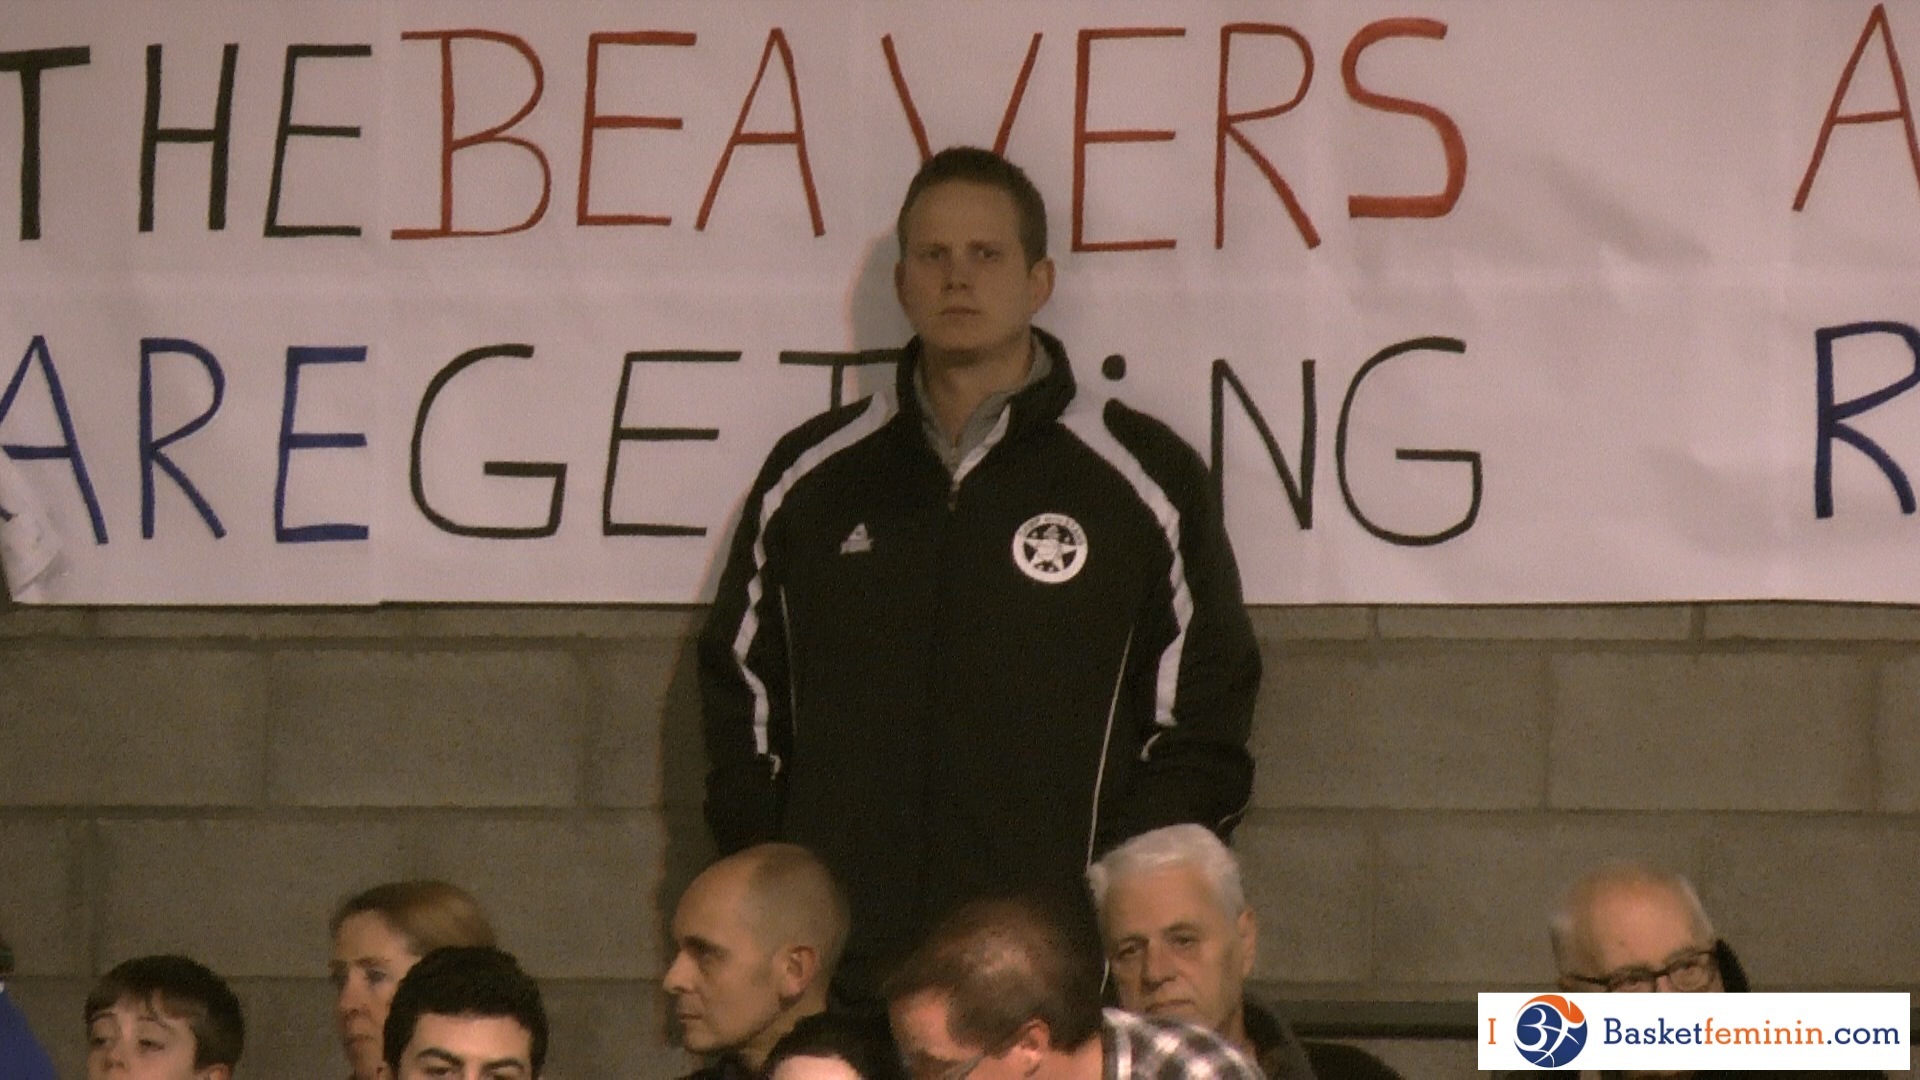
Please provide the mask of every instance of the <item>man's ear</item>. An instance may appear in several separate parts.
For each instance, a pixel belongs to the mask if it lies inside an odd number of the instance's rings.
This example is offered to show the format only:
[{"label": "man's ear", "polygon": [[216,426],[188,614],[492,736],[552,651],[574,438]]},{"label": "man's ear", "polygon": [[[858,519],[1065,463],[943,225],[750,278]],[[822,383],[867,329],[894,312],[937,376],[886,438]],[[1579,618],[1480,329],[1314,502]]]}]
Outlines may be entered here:
[{"label": "man's ear", "polygon": [[1015,1065],[1022,1075],[1032,1075],[1052,1050],[1050,1030],[1044,1021],[1036,1018],[1028,1021],[1022,1026],[1011,1047],[1002,1056]]},{"label": "man's ear", "polygon": [[1249,906],[1243,909],[1237,921],[1236,928],[1241,943],[1241,978],[1250,976],[1255,966],[1258,933],[1257,918],[1253,909]]},{"label": "man's ear", "polygon": [[820,960],[818,952],[813,946],[796,944],[785,948],[775,961],[775,975],[782,997],[798,998],[812,986],[820,973]]},{"label": "man's ear", "polygon": [[232,1067],[225,1064],[217,1064],[196,1072],[196,1080],[232,1080]]},{"label": "man's ear", "polygon": [[1051,258],[1043,257],[1029,268],[1028,292],[1029,317],[1041,310],[1049,300],[1054,287],[1055,277],[1055,265]]}]

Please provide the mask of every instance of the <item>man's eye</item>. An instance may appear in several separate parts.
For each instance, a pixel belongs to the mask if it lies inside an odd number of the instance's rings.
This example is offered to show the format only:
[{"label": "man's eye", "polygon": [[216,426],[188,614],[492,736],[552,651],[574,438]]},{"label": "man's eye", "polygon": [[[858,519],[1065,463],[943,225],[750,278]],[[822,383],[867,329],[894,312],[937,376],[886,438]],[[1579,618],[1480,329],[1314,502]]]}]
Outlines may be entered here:
[{"label": "man's eye", "polygon": [[388,973],[381,969],[375,968],[367,969],[367,980],[370,986],[376,986],[384,984],[389,978]]},{"label": "man's eye", "polygon": [[107,1046],[111,1040],[108,1036],[100,1034],[90,1034],[88,1040],[88,1044],[90,1048],[98,1049]]},{"label": "man's eye", "polygon": [[139,1048],[144,1052],[155,1053],[165,1049],[165,1044],[158,1040],[149,1038],[144,1038],[139,1041]]}]

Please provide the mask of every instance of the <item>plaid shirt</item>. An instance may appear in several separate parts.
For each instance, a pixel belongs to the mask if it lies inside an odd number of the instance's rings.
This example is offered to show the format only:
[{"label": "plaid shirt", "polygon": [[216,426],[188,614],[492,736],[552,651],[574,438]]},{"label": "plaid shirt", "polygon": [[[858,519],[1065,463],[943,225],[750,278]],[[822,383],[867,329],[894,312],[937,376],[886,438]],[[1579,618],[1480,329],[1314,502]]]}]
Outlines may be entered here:
[{"label": "plaid shirt", "polygon": [[1250,1058],[1210,1031],[1178,1021],[1141,1016],[1114,1009],[1104,1010],[1103,1039],[1106,1080],[1264,1080],[1264,1074]]}]

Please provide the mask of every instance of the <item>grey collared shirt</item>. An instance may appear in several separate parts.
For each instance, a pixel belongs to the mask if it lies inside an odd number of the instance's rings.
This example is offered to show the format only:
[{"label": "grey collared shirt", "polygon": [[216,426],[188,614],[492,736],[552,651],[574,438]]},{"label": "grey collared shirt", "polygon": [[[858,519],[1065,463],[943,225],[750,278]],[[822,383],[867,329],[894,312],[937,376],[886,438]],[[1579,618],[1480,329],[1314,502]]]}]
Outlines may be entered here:
[{"label": "grey collared shirt", "polygon": [[926,384],[924,364],[915,374],[914,388],[922,419],[923,433],[950,475],[955,476],[971,453],[982,446],[995,429],[1012,398],[1049,375],[1053,366],[1051,354],[1035,335],[1031,340],[1032,361],[1025,379],[1016,387],[990,394],[978,404],[962,427],[957,440],[949,442],[939,426]]}]

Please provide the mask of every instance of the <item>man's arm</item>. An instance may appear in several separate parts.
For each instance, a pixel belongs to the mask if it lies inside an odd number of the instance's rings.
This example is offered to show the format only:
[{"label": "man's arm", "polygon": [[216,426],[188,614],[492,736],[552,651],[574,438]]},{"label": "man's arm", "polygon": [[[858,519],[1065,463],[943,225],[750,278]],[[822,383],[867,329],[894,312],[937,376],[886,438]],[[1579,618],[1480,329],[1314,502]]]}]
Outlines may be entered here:
[{"label": "man's arm", "polygon": [[779,836],[780,761],[774,742],[775,733],[790,730],[787,653],[777,576],[777,544],[766,534],[772,523],[762,519],[767,492],[781,474],[783,455],[778,447],[762,469],[744,505],[711,612],[699,639],[698,652],[703,723],[709,764],[704,815],[722,855]]},{"label": "man's arm", "polygon": [[1252,791],[1253,761],[1247,746],[1261,673],[1261,657],[1243,601],[1237,566],[1207,471],[1197,453],[1157,421],[1121,408],[1111,419],[1115,435],[1130,444],[1177,514],[1178,559],[1142,624],[1162,627],[1142,661],[1155,696],[1152,729],[1141,733],[1146,748],[1102,839],[1102,848],[1155,828],[1181,823],[1200,823],[1227,837],[1245,811]]}]

